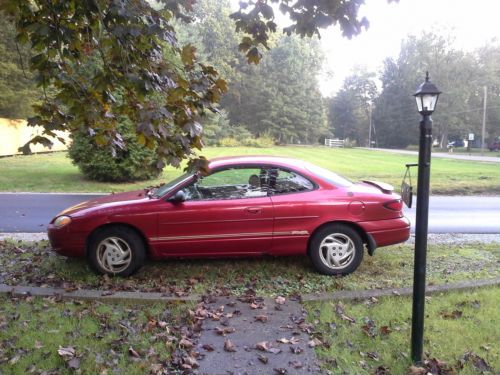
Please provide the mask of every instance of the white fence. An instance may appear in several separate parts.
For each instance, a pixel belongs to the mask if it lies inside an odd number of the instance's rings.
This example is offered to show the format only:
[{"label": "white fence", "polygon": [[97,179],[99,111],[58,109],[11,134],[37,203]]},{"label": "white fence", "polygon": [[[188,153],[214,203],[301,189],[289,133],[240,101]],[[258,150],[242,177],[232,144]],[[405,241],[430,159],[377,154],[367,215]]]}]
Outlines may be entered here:
[{"label": "white fence", "polygon": [[325,146],[332,147],[344,147],[345,145],[345,140],[335,139],[325,139]]}]

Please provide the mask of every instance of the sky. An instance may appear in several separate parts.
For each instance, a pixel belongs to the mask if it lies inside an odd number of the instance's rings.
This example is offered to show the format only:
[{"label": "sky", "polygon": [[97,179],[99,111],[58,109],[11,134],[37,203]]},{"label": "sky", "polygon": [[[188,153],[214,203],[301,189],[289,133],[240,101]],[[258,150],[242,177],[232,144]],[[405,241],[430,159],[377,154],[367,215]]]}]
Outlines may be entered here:
[{"label": "sky", "polygon": [[320,85],[323,95],[332,96],[341,86],[345,77],[352,73],[354,67],[359,66],[371,71],[379,72],[386,57],[397,57],[399,53],[401,42],[407,35],[419,35],[425,31],[432,31],[439,34],[450,35],[455,38],[455,48],[471,51],[492,41],[493,37],[500,40],[500,26],[498,20],[500,13],[500,0],[401,0],[397,3],[393,2],[389,4],[386,0],[366,0],[364,5],[360,9],[360,15],[367,17],[370,23],[370,27],[359,35],[350,40],[341,36],[339,28],[332,27],[321,32],[321,44],[326,56],[324,72],[320,80]]}]

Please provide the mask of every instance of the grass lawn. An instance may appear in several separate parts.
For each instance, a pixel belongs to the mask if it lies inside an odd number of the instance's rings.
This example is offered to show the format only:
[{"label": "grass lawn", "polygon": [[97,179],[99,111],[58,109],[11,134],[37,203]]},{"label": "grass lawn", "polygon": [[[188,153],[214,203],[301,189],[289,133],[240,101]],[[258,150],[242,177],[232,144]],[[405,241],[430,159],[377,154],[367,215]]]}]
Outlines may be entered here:
[{"label": "grass lawn", "polygon": [[[305,306],[309,312],[310,319],[316,323],[316,332],[319,339],[327,345],[318,347],[317,352],[324,365],[335,374],[424,374],[428,372],[408,372],[410,365],[411,297],[388,297],[377,300],[372,300],[342,303],[337,301],[318,303],[309,303]],[[424,352],[428,362],[426,368],[433,374],[497,374],[500,369],[500,329],[498,311],[500,300],[500,286],[463,292],[452,292],[426,297],[424,345]]]},{"label": "grass lawn", "polygon": [[[167,181],[180,174],[181,170],[167,167],[159,179],[134,183],[102,183],[85,180],[76,167],[71,164],[65,153],[53,153],[27,156],[0,158],[0,191],[66,192],[117,192],[141,188]],[[233,155],[252,155],[261,154],[286,156],[306,160],[334,171],[354,180],[371,179],[381,180],[392,184],[398,189],[405,171],[404,163],[416,163],[418,157],[411,155],[401,155],[358,149],[335,149],[323,147],[288,147],[258,148],[241,147],[227,148],[207,147],[202,154],[209,158]],[[432,194],[500,194],[500,165],[492,163],[483,163],[435,158],[432,162],[431,184]],[[416,168],[413,174],[416,178]]]},{"label": "grass lawn", "polygon": [[[82,373],[87,374],[148,374],[152,368],[171,368],[173,352],[178,349],[181,332],[187,332],[184,328],[188,321],[188,305],[180,304],[163,304],[139,306],[125,305],[109,305],[98,302],[60,301],[54,298],[33,298],[29,297],[22,299],[0,296],[0,374],[25,374],[29,373],[64,374]],[[66,356],[57,352],[65,347]]]},{"label": "grass lawn", "polygon": [[[65,258],[53,252],[47,242],[33,243],[20,243],[9,241],[0,242],[0,282],[12,285],[45,285],[70,289],[80,288],[87,289],[151,291],[180,296],[192,294],[241,295],[250,287],[262,296],[295,295],[343,290],[373,289],[411,286],[413,278],[413,246],[405,244],[378,249],[373,257],[366,255],[357,271],[345,277],[333,277],[317,274],[307,257],[299,257],[224,259],[172,260],[149,262],[136,274],[126,279],[117,277],[112,278],[96,275],[89,267],[84,259]],[[428,252],[428,270],[427,281],[432,284],[442,284],[465,280],[499,277],[500,246],[496,244],[467,244],[463,245],[430,245]]]}]

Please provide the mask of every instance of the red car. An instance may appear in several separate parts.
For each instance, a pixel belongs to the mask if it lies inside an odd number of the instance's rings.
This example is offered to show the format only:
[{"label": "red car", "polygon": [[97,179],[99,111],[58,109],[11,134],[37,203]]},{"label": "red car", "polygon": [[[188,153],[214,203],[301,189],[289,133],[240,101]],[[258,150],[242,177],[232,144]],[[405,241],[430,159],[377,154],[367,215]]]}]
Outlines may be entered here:
[{"label": "red car", "polygon": [[376,248],[406,241],[410,233],[410,222],[403,216],[400,196],[394,194],[390,185],[369,181],[354,183],[332,172],[303,161],[280,157],[242,156],[212,159],[205,173],[188,173],[158,188],[110,195],[81,203],[62,212],[50,222],[48,233],[52,246],[60,255],[87,257],[94,269],[103,274],[128,276],[140,268],[147,257],[154,259],[169,257],[220,257],[274,255],[308,255],[317,270],[326,275],[353,273],[362,260],[365,246],[371,256]]}]

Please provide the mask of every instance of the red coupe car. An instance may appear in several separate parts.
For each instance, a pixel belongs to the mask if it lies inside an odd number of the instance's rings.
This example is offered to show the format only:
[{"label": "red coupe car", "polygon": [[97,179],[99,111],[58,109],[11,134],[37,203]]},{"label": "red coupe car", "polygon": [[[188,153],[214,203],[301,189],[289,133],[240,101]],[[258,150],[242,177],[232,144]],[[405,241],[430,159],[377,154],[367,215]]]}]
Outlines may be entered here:
[{"label": "red coupe car", "polygon": [[188,173],[158,188],[115,194],[81,203],[62,212],[50,222],[48,233],[50,241],[57,253],[67,256],[87,257],[94,269],[103,274],[127,276],[139,269],[147,257],[154,259],[169,257],[215,257],[307,254],[318,271],[327,275],[352,273],[362,261],[365,246],[371,256],[376,248],[406,241],[410,233],[410,222],[403,216],[401,197],[394,193],[391,186],[380,182],[366,181],[355,183],[325,169],[303,161],[280,157],[258,156],[243,156],[212,159],[205,173]]}]

